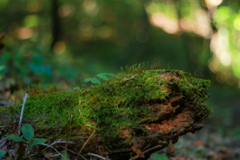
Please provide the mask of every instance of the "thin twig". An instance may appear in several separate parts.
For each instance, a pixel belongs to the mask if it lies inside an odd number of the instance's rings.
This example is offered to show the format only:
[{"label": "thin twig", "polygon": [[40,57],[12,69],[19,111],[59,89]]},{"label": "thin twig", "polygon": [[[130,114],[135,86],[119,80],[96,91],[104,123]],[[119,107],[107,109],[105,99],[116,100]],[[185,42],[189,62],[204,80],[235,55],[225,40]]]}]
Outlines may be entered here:
[{"label": "thin twig", "polygon": [[59,143],[63,143],[74,144],[74,142],[72,141],[62,141],[60,138],[59,140],[55,140],[51,145],[54,145]]},{"label": "thin twig", "polygon": [[63,143],[74,144],[74,142],[72,141],[62,141],[60,138],[59,140],[55,140],[54,142],[49,145],[48,146],[48,147],[47,147],[43,150],[45,150],[50,147],[49,146],[51,146],[52,146],[59,143]]},{"label": "thin twig", "polygon": [[58,157],[56,156],[60,156],[64,157],[60,154],[56,154],[51,156],[48,158]]},{"label": "thin twig", "polygon": [[95,134],[96,128],[91,135],[84,144],[79,152],[80,154],[84,148],[89,141],[93,136]]},{"label": "thin twig", "polygon": [[135,76],[138,76],[136,75],[134,76],[133,76],[129,78],[124,78],[123,81],[125,81],[134,80],[135,78]]},{"label": "thin twig", "polygon": [[21,125],[24,112],[25,105],[28,95],[26,92],[23,103],[20,117],[19,126],[18,134],[20,135]]},{"label": "thin twig", "polygon": [[53,149],[59,154],[63,157],[63,155],[56,149],[52,146],[44,143],[42,144],[40,144],[48,147],[49,147]]},{"label": "thin twig", "polygon": [[105,160],[106,158],[103,157],[99,155],[93,153],[89,153],[86,155],[89,155],[100,158],[101,159]]},{"label": "thin twig", "polygon": [[74,154],[79,155],[82,159],[87,160],[84,156],[69,149],[63,146],[58,146],[62,148],[63,148],[68,151]]},{"label": "thin twig", "polygon": [[[156,146],[151,148],[143,152],[143,155],[148,152],[157,148],[161,148],[162,146],[163,145],[158,145]],[[134,160],[140,157],[137,155],[133,157],[128,160]]]}]

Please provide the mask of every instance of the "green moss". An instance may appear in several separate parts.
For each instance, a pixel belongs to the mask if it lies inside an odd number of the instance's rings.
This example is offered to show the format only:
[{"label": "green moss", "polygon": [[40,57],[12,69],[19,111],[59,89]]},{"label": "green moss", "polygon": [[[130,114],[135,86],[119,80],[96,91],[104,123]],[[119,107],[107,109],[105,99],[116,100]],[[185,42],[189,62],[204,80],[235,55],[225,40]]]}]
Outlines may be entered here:
[{"label": "green moss", "polygon": [[[175,71],[169,73],[178,75],[180,78],[169,78],[158,76],[162,73],[165,73],[165,70],[143,70],[140,68],[131,73],[127,73],[101,84],[92,86],[89,88],[77,91],[65,92],[58,92],[56,91],[45,94],[36,94],[28,98],[26,103],[24,115],[25,119],[31,118],[37,125],[40,130],[43,127],[50,129],[60,128],[57,136],[71,136],[72,130],[75,128],[83,128],[79,135],[90,135],[92,130],[96,129],[104,138],[104,142],[108,141],[108,138],[119,138],[118,134],[123,126],[130,134],[132,129],[136,129],[145,130],[138,124],[141,122],[147,120],[154,120],[155,116],[148,116],[151,112],[151,108],[145,105],[154,102],[166,102],[170,96],[175,95],[191,96],[195,100],[201,102],[207,100],[206,91],[210,84],[210,81],[196,78],[181,71]],[[13,105],[13,113],[18,112],[20,115],[21,105]],[[64,127],[68,129],[68,133],[61,132]],[[129,140],[133,137],[129,136]],[[129,143],[127,140],[125,144]]]}]

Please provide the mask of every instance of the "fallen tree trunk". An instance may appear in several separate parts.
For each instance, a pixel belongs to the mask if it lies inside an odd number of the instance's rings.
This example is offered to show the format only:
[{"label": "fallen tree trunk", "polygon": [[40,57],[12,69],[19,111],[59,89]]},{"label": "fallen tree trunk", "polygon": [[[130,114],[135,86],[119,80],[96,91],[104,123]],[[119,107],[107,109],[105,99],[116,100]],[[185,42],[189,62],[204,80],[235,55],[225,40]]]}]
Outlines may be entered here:
[{"label": "fallen tree trunk", "polygon": [[[92,153],[115,160],[146,158],[152,153],[177,142],[179,137],[189,132],[196,132],[202,128],[201,121],[210,115],[211,111],[203,102],[208,98],[206,90],[210,86],[210,81],[196,78],[181,71],[149,70],[144,70],[131,73],[125,74],[101,84],[77,91],[67,92],[52,92],[45,94],[36,94],[29,97],[26,103],[23,122],[32,124],[36,132],[37,137],[49,138],[49,142],[60,138],[73,141],[75,144],[68,144],[67,148],[86,157],[92,154]],[[17,124],[13,122],[20,113],[21,105],[15,105],[2,108],[0,108],[0,126],[7,126],[3,132],[10,131],[17,132]]]}]

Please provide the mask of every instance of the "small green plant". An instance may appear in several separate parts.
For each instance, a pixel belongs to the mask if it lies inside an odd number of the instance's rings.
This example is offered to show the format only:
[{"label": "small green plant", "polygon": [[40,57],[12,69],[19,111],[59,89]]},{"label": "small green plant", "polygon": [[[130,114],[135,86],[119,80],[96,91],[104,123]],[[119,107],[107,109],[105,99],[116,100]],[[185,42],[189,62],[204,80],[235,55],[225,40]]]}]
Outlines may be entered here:
[{"label": "small green plant", "polygon": [[169,160],[167,157],[156,153],[152,154],[150,158],[147,159],[149,160]]},{"label": "small green plant", "polygon": [[31,150],[33,146],[41,144],[46,142],[47,140],[48,139],[38,138],[33,138],[34,136],[34,131],[33,127],[29,124],[25,124],[25,126],[24,124],[21,130],[23,135],[23,136],[25,139],[25,140],[22,138],[16,135],[7,135],[5,136],[12,140],[16,142],[23,142],[27,144],[29,148],[29,150]]},{"label": "small green plant", "polygon": [[111,73],[101,73],[97,74],[95,77],[91,78],[88,78],[84,79],[84,81],[85,83],[90,82],[94,84],[100,84],[101,83],[99,79],[106,81],[109,80],[109,77],[114,77],[115,75]]},{"label": "small green plant", "polygon": [[61,160],[69,160],[70,159],[68,154],[66,150],[63,152],[63,157],[62,155]]},{"label": "small green plant", "polygon": [[0,150],[0,160],[6,153],[6,151]]}]

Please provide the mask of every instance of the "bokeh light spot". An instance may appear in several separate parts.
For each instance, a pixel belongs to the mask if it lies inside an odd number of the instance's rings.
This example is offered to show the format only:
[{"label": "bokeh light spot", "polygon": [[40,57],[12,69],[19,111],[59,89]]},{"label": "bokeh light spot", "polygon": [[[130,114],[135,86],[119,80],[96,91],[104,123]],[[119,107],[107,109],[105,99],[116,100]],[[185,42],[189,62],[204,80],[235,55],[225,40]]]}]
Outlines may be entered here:
[{"label": "bokeh light spot", "polygon": [[87,13],[90,15],[96,15],[98,13],[99,9],[95,0],[84,0],[83,5],[86,12]]},{"label": "bokeh light spot", "polygon": [[232,15],[232,11],[230,7],[224,6],[225,7],[221,7],[217,9],[214,13],[213,17],[215,21],[219,23],[224,22],[228,20],[229,20],[229,19]]},{"label": "bokeh light spot", "polygon": [[205,0],[206,3],[208,8],[212,8],[217,6],[221,4],[222,2],[222,0]]},{"label": "bokeh light spot", "polygon": [[209,66],[210,70],[214,73],[218,72],[219,68],[219,63],[215,58],[213,59],[209,62]]},{"label": "bokeh light spot", "polygon": [[179,22],[175,19],[171,19],[167,17],[161,13],[157,13],[153,14],[150,18],[150,23],[154,26],[162,28],[164,31],[170,34],[175,34],[179,32],[180,31],[178,23]]},{"label": "bokeh light spot", "polygon": [[19,29],[18,32],[18,38],[21,39],[27,39],[32,37],[34,32],[33,33],[33,29],[31,28],[23,27]]},{"label": "bokeh light spot", "polygon": [[230,53],[226,52],[224,52],[220,55],[220,59],[221,63],[225,66],[229,66],[230,65],[232,60],[231,59]]},{"label": "bokeh light spot", "polygon": [[212,32],[211,25],[211,21],[209,17],[207,12],[201,9],[200,9],[195,12],[195,19],[196,21],[194,23],[193,31],[197,34],[202,36],[206,38],[209,38],[211,36]]},{"label": "bokeh light spot", "polygon": [[234,20],[233,25],[235,29],[240,31],[240,15],[238,15]]},{"label": "bokeh light spot", "polygon": [[24,26],[27,27],[34,27],[38,25],[39,23],[39,17],[36,15],[28,15],[30,16],[26,16],[24,19]]},{"label": "bokeh light spot", "polygon": [[182,29],[189,32],[192,31],[192,25],[193,21],[192,23],[191,20],[184,18],[180,20],[180,25]]},{"label": "bokeh light spot", "polygon": [[63,18],[63,17],[72,16],[70,15],[74,14],[75,10],[75,7],[72,5],[68,5],[66,4],[62,6],[61,6],[58,11],[59,16]]},{"label": "bokeh light spot", "polygon": [[240,64],[236,64],[232,65],[233,74],[238,78],[240,78]]},{"label": "bokeh light spot", "polygon": [[53,48],[54,52],[54,53],[59,54],[61,54],[65,51],[66,47],[65,42],[61,41],[59,41],[55,43]]}]

